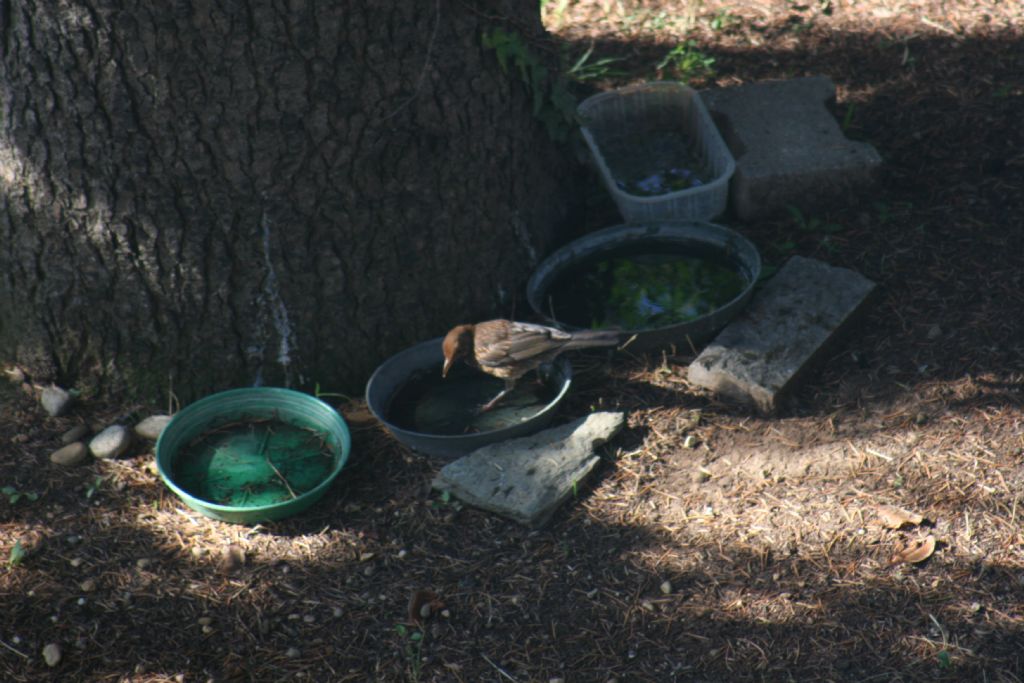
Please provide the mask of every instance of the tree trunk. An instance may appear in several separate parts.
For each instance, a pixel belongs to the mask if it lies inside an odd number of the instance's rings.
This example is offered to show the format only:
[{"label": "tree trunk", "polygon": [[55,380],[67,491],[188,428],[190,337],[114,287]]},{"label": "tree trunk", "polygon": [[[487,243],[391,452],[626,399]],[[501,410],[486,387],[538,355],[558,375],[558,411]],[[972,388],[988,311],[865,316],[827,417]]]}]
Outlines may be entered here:
[{"label": "tree trunk", "polygon": [[184,400],[209,391],[260,382],[358,392],[376,363],[411,343],[441,335],[453,323],[524,311],[515,295],[566,214],[567,164],[531,111],[532,95],[512,68],[506,74],[480,36],[495,27],[512,28],[529,44],[543,37],[535,0],[347,0],[205,0],[154,2],[99,0],[0,0],[0,359],[18,363],[39,378],[163,396],[171,388]]}]

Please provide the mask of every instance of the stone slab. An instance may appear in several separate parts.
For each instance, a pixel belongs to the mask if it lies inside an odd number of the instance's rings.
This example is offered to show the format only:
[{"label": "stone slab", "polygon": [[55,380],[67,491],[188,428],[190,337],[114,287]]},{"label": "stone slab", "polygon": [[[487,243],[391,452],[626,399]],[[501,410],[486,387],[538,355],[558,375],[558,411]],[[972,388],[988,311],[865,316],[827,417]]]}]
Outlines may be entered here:
[{"label": "stone slab", "polygon": [[742,314],[732,321],[702,352],[688,367],[689,382],[725,396],[756,406],[761,412],[770,414],[778,409],[781,400],[796,384],[801,376],[852,323],[876,290],[873,282],[854,271],[800,256],[793,256],[774,277],[765,283]]},{"label": "stone slab", "polygon": [[701,91],[701,98],[711,113],[736,161],[736,170],[730,184],[730,205],[739,219],[748,220],[777,213],[789,206],[795,206],[803,212],[812,212],[840,199],[870,190],[882,159],[870,144],[848,140],[827,105],[835,96],[835,85],[827,77],[808,77],[787,80],[758,82],[735,87]]},{"label": "stone slab", "polygon": [[574,490],[592,470],[599,460],[593,449],[612,438],[624,426],[625,414],[614,412],[597,412],[578,420],[528,436],[488,445],[446,465],[431,484],[435,489],[447,491],[467,504],[503,515],[529,527],[537,528],[547,523],[556,509],[572,495]]}]

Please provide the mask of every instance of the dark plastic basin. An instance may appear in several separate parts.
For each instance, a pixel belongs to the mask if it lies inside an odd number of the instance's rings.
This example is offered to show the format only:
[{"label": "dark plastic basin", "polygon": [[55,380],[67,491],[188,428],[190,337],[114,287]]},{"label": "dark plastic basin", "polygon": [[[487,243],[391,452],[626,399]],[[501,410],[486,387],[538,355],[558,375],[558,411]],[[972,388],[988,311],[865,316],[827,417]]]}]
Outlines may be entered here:
[{"label": "dark plastic basin", "polygon": [[[406,384],[422,373],[435,373],[440,376],[443,356],[440,337],[416,345],[394,355],[378,367],[367,384],[366,397],[368,408],[396,439],[413,450],[442,459],[455,459],[488,444],[534,433],[549,423],[570,388],[572,371],[570,362],[564,358],[557,359],[547,380],[554,397],[536,413],[520,422],[496,429],[463,434],[444,434],[428,433],[397,424],[393,417],[392,402]],[[533,379],[529,375],[520,380],[521,385],[529,382]]]},{"label": "dark plastic basin", "polygon": [[732,264],[746,283],[741,292],[728,302],[706,314],[688,321],[659,327],[626,330],[637,337],[626,347],[631,350],[648,350],[673,344],[682,349],[705,343],[747,305],[761,272],[761,259],[756,247],[739,233],[720,225],[704,222],[677,222],[668,221],[618,225],[589,234],[566,245],[549,256],[538,266],[527,284],[527,298],[534,311],[551,323],[567,329],[580,328],[550,317],[548,293],[558,277],[568,269],[586,260],[620,251],[651,248],[653,252],[661,248],[714,254]]}]

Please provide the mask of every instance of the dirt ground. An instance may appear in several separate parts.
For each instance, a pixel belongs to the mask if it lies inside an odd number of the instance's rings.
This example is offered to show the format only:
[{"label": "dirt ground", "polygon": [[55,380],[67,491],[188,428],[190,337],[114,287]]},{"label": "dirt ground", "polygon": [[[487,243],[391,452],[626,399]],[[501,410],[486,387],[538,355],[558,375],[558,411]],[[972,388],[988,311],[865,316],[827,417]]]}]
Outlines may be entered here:
[{"label": "dirt ground", "polygon": [[[1024,247],[1024,8],[1007,1],[821,0],[681,3],[551,0],[544,5],[545,21],[573,58],[593,44],[588,85],[601,89],[658,76],[655,68],[674,47],[684,45],[660,75],[710,87],[805,75],[828,75],[838,86],[836,112],[851,137],[871,142],[886,160],[880,187],[859,202],[816,215],[732,225],[755,241],[770,265],[796,253],[854,269],[879,283],[881,293],[862,324],[772,419],[718,401],[686,383],[690,349],[645,356],[576,356],[576,386],[566,417],[600,407],[627,411],[629,427],[603,450],[600,471],[543,531],[535,531],[441,499],[428,488],[437,464],[402,449],[374,424],[353,422],[353,458],[324,501],[292,520],[249,528],[210,521],[186,509],[155,477],[145,445],[119,460],[61,470],[47,459],[67,428],[155,407],[83,405],[68,418],[46,418],[32,396],[0,381],[0,483],[37,498],[0,498],[0,681],[434,681],[438,682],[887,681],[1022,681],[1024,673]],[[935,553],[919,565],[897,561],[902,546],[932,535]],[[885,526],[881,505],[899,506],[926,519],[897,530]],[[441,603],[419,624],[407,613],[430,590]],[[606,202],[594,201],[593,224],[617,222]],[[49,669],[41,653],[50,642],[61,647],[61,662]],[[6,562],[16,542],[29,553],[18,565]]]}]

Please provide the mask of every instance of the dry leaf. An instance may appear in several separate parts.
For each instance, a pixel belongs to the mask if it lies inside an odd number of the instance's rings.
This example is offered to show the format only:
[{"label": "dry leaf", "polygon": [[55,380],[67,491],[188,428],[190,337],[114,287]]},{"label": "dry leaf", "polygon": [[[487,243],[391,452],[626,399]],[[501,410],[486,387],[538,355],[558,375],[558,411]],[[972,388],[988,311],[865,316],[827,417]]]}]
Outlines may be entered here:
[{"label": "dry leaf", "polygon": [[927,537],[921,538],[910,542],[898,551],[891,559],[891,563],[920,563],[932,556],[936,548],[936,540],[934,535],[929,534]]},{"label": "dry leaf", "polygon": [[353,400],[340,407],[340,411],[346,422],[355,425],[364,425],[374,422],[376,419],[371,411],[369,410],[365,401],[359,400]]},{"label": "dry leaf", "polygon": [[916,526],[921,524],[925,519],[922,515],[908,511],[904,509],[893,506],[883,505],[876,506],[876,511],[883,525],[891,529],[898,529],[906,525]]}]

